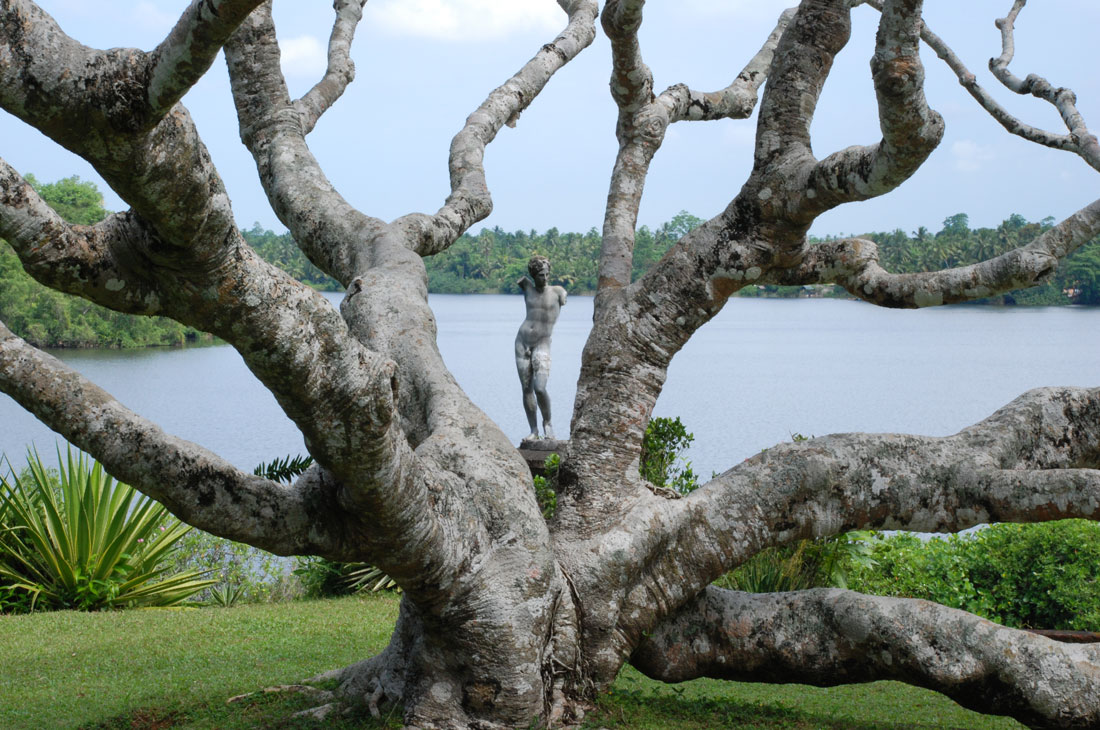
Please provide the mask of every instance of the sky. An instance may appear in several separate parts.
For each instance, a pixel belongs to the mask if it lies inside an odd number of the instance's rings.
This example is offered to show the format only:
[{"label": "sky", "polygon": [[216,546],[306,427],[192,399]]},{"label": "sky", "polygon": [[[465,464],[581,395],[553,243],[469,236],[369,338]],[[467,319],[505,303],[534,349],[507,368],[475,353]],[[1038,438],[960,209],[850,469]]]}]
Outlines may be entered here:
[{"label": "sky", "polygon": [[[366,214],[389,220],[411,212],[434,213],[448,194],[447,149],[468,114],[564,27],[565,15],[553,0],[369,0],[352,49],[358,78],[308,138],[311,149],[340,193]],[[946,118],[946,137],[925,166],[897,191],[873,201],[844,206],[819,217],[811,233],[842,235],[925,226],[936,232],[948,216],[967,212],[972,227],[993,226],[1016,212],[1030,220],[1061,219],[1097,198],[1098,174],[1072,154],[1039,147],[1006,133],[965,93],[947,67],[927,48],[923,50],[929,102]],[[473,229],[586,231],[600,226],[615,150],[615,108],[608,92],[611,50],[601,32],[592,46],[555,76],[513,129],[504,128],[486,152],[486,170],[495,212]],[[790,0],[655,0],[647,6],[640,44],[659,91],[678,82],[706,92],[726,86],[757,50]],[[653,163],[638,222],[654,228],[683,210],[706,219],[720,212],[738,192],[751,167],[756,118],[675,124]],[[1100,130],[1100,80],[1088,48],[1100,23],[1100,4],[1094,0],[1045,0],[1026,7],[1017,24],[1016,74],[1038,73],[1077,92],[1081,112]],[[285,230],[268,205],[249,154],[241,145],[224,62],[221,57],[184,99],[227,186],[239,225]],[[875,143],[880,137],[868,62],[873,51],[877,12],[864,6],[854,11],[854,31],[827,84],[813,126],[814,152],[819,158],[850,145]],[[925,19],[1006,107],[1030,124],[1063,133],[1060,119],[1046,102],[1016,96],[999,86],[986,67],[989,58],[1000,54],[1000,36],[992,21],[1008,11],[1012,0],[925,0]],[[154,48],[186,7],[186,0],[38,0],[67,33],[89,46]],[[331,0],[275,0],[275,13],[290,93],[301,96],[323,73],[332,15]],[[86,163],[0,110],[0,158],[45,182],[75,174],[99,183],[111,211],[125,207]]]}]

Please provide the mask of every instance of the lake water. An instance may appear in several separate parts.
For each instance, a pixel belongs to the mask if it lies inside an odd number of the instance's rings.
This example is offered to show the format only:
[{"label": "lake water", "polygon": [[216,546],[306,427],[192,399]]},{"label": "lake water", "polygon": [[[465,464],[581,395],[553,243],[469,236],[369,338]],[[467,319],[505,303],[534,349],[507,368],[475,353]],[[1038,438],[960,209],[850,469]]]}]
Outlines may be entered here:
[{"label": "lake water", "polygon": [[[783,300],[733,299],[716,319],[702,329],[675,359],[655,414],[679,417],[696,438],[689,456],[697,473],[707,477],[799,432],[807,436],[849,431],[900,432],[945,436],[983,418],[1027,389],[1049,385],[1100,386],[1100,309],[960,307],[895,312],[852,301],[811,299]],[[123,403],[175,434],[207,446],[245,470],[279,456],[305,452],[300,435],[230,346],[128,351],[60,351],[53,353],[118,397]],[[513,358],[513,339],[525,312],[521,296],[431,296],[439,324],[439,346],[460,384],[517,444],[527,430]],[[591,323],[592,298],[573,296],[563,311],[553,334],[551,392],[558,436],[567,435],[582,348]],[[8,398],[0,394],[0,450],[19,466],[30,443],[51,460],[58,438]]]}]

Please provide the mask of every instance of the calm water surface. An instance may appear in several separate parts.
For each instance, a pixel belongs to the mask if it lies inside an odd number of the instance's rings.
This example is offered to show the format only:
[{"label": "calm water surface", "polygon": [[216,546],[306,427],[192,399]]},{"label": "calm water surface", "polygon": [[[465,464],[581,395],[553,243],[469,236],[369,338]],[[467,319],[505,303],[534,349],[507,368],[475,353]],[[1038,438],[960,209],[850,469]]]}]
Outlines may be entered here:
[{"label": "calm water surface", "polygon": [[[988,415],[1027,389],[1050,385],[1100,386],[1100,309],[959,307],[899,312],[850,301],[734,299],[716,319],[702,329],[674,360],[656,415],[679,416],[696,437],[690,456],[697,473],[707,477],[797,433],[809,435],[854,431],[882,431],[948,435]],[[123,403],[177,435],[209,447],[244,469],[282,455],[305,452],[300,435],[231,347],[215,346],[133,351],[62,351],[53,353],[118,397]],[[438,321],[440,348],[459,382],[471,396],[517,443],[527,430],[513,358],[513,339],[525,313],[521,296],[431,296]],[[564,309],[553,333],[551,395],[559,437],[567,434],[584,341],[590,327],[592,299],[574,295]],[[0,394],[0,450],[19,465],[29,444],[51,457],[58,438],[8,398]]]}]

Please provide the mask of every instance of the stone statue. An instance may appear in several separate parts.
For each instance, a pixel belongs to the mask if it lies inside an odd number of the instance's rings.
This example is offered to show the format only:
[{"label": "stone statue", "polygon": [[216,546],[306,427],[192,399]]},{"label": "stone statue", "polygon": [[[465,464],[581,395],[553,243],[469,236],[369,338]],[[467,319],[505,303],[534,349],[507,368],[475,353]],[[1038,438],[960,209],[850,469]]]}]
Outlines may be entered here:
[{"label": "stone statue", "polygon": [[547,385],[551,361],[550,350],[552,329],[567,298],[566,290],[560,286],[548,286],[550,268],[549,259],[537,254],[530,259],[528,266],[529,278],[525,276],[517,282],[524,294],[526,309],[526,318],[519,330],[515,342],[516,365],[523,392],[523,403],[531,433],[525,440],[539,440],[536,416],[536,405],[542,411],[544,436],[548,439],[554,439],[551,417],[551,408]]}]

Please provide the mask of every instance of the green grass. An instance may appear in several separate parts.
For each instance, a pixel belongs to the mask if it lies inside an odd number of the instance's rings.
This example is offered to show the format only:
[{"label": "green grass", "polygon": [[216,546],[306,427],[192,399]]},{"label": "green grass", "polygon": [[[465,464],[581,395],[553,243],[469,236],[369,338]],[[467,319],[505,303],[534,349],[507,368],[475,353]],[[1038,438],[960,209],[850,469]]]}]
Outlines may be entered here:
[{"label": "green grass", "polygon": [[[4,649],[0,670],[0,728],[73,728],[84,726],[155,728],[156,723],[136,724],[122,719],[141,713],[152,719],[175,716],[179,723],[163,727],[223,727],[240,706],[226,707],[226,698],[273,685],[298,682],[306,677],[362,659],[384,648],[396,617],[396,601],[383,597],[353,597],[337,600],[244,605],[228,609],[149,609],[99,613],[59,612],[0,617],[0,646]],[[246,720],[241,727],[257,726]]]},{"label": "green grass", "polygon": [[740,729],[843,730],[895,730],[919,728],[995,729],[1006,730],[1024,727],[1011,719],[985,716],[964,709],[942,695],[896,682],[884,682],[828,688],[792,684],[778,685],[736,683],[705,679],[674,685],[667,685],[650,680],[627,666],[609,693],[600,699],[597,715],[586,719],[585,728],[628,728],[632,730],[705,730],[709,728]]},{"label": "green grass", "polygon": [[[386,595],[192,610],[151,609],[98,613],[59,612],[0,617],[0,729],[59,728],[158,730],[162,728],[313,728],[316,723],[286,720],[292,712],[316,704],[302,695],[262,695],[228,706],[225,699],[273,685],[293,683],[320,672],[364,658],[384,648],[396,616],[396,600]],[[811,729],[1020,728],[1012,721],[969,713],[937,694],[890,682],[826,689],[794,685],[752,685],[703,680],[672,686],[656,683],[628,668],[585,721],[585,727],[678,730],[765,728]],[[326,721],[325,728],[401,727],[397,716],[380,723],[354,716]]]}]

